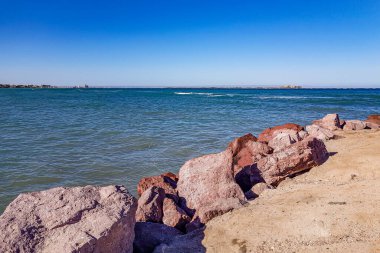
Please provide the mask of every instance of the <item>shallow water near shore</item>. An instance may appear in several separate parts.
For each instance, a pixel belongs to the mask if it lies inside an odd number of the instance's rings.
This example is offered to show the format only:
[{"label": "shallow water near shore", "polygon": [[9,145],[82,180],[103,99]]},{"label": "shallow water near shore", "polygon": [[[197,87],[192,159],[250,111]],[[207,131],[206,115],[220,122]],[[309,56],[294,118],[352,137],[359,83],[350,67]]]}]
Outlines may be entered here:
[{"label": "shallow water near shore", "polygon": [[338,112],[343,119],[365,119],[369,114],[380,113],[380,89],[368,89],[259,90],[255,89],[10,89],[0,89],[0,212],[21,192],[42,190],[57,186],[124,184],[135,195],[137,183],[141,177],[154,175],[168,171],[177,172],[185,161],[198,156],[223,150],[231,140],[246,133],[250,132],[257,136],[265,128],[284,123],[291,122],[304,125],[329,113]]}]

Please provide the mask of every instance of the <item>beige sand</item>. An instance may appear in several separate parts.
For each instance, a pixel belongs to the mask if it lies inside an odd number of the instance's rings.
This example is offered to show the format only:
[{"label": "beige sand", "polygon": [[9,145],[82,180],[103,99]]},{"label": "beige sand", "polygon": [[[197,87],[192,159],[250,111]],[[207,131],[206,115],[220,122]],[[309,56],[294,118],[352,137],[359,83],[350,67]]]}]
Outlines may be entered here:
[{"label": "beige sand", "polygon": [[337,132],[342,138],[325,142],[328,152],[338,152],[321,166],[314,168],[309,172],[294,178],[282,182],[276,190],[267,190],[257,199],[251,202],[248,206],[216,218],[208,222],[203,243],[209,252],[380,252],[380,131],[363,130],[355,132]]}]

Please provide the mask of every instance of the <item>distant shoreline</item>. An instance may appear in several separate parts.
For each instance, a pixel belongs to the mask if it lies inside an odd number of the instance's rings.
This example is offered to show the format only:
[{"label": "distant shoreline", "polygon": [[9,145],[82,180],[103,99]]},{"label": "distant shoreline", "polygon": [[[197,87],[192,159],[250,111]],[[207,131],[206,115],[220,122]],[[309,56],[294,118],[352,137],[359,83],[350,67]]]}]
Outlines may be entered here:
[{"label": "distant shoreline", "polygon": [[361,88],[335,87],[313,87],[291,86],[270,86],[266,87],[262,86],[249,86],[245,87],[241,86],[229,86],[225,87],[219,86],[220,87],[210,86],[198,86],[200,87],[192,86],[186,86],[182,87],[176,86],[171,87],[169,86],[116,86],[90,86],[86,85],[82,86],[63,86],[45,85],[23,84],[0,84],[0,88],[21,89],[195,89],[204,89],[227,90],[288,90],[315,90],[320,89],[327,90],[339,90],[343,89],[347,90],[356,89],[373,89],[375,90],[380,89],[380,87],[365,87]]}]

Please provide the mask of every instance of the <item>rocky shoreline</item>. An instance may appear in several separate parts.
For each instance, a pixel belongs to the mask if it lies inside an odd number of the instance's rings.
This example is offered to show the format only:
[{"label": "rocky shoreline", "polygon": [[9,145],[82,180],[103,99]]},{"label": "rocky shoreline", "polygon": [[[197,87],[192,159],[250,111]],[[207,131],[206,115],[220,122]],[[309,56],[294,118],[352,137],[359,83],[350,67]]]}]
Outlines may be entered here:
[{"label": "rocky shoreline", "polygon": [[355,131],[380,128],[380,115],[370,115],[366,121],[340,119],[338,114],[328,114],[324,118],[313,121],[311,125],[305,127],[292,123],[265,129],[257,138],[251,134],[247,134],[234,140],[220,153],[207,155],[187,161],[180,169],[178,175],[169,172],[161,175],[141,179],[137,187],[140,198],[137,200],[122,186],[95,187],[91,186],[66,188],[60,187],[44,191],[21,194],[9,205],[0,217],[0,252],[187,252],[205,252],[202,242],[205,224],[217,217],[236,209],[245,207],[268,189],[275,188],[288,177],[294,177],[324,163],[331,154],[326,148],[324,141],[336,138],[339,131]]}]

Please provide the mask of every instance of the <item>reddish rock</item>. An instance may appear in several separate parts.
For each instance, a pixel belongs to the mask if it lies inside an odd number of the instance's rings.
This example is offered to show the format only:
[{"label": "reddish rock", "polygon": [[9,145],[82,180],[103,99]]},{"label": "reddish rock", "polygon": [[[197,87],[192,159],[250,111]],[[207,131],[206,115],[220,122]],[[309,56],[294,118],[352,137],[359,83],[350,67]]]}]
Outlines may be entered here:
[{"label": "reddish rock", "polygon": [[355,120],[347,120],[345,125],[343,129],[346,130],[362,130],[366,128],[367,126],[366,122],[365,121]]},{"label": "reddish rock", "polygon": [[295,143],[266,157],[258,161],[257,168],[261,176],[267,184],[275,185],[286,177],[311,168],[321,164],[327,159],[328,153],[324,144],[322,141],[312,137],[308,137],[305,139]]},{"label": "reddish rock", "polygon": [[308,132],[309,136],[314,137],[321,140],[326,140],[333,139],[335,135],[334,134],[331,130],[327,129],[317,125],[308,125],[310,126],[306,126],[306,131]]},{"label": "reddish rock", "polygon": [[184,230],[185,229],[185,225],[191,221],[191,219],[184,210],[179,207],[173,200],[169,198],[165,198],[163,204],[163,220],[162,220],[164,224],[169,226],[174,227],[180,230]]},{"label": "reddish rock", "polygon": [[326,116],[321,119],[313,121],[313,124],[317,125],[322,127],[333,131],[336,130],[341,129],[341,125],[340,121],[339,116],[338,114],[327,114]]},{"label": "reddish rock", "polygon": [[237,138],[228,145],[228,149],[232,150],[233,158],[233,168],[235,180],[244,192],[252,187],[251,178],[253,174],[252,170],[250,168],[251,165],[255,163],[260,159],[267,155],[268,153],[272,153],[272,150],[267,144],[255,141],[258,140],[251,134],[247,134],[247,135]]},{"label": "reddish rock", "polygon": [[162,222],[163,214],[163,202],[165,198],[165,193],[163,189],[155,186],[152,186],[144,192],[141,196],[138,201],[138,207],[136,213],[136,221],[141,221],[158,222],[158,223]]},{"label": "reddish rock", "polygon": [[366,122],[369,122],[374,123],[378,125],[380,125],[380,114],[372,114],[374,115],[369,115],[366,120]]},{"label": "reddish rock", "polygon": [[232,150],[233,160],[233,170],[235,175],[243,168],[247,166],[251,165],[256,162],[267,154],[272,152],[272,149],[267,145],[265,143],[257,142],[257,138],[250,134],[248,134],[241,137],[237,138],[228,145],[228,149]]},{"label": "reddish rock", "polygon": [[268,189],[273,189],[273,187],[272,186],[262,182],[254,185],[250,190],[245,193],[246,198],[248,199],[252,199],[256,198],[264,191]]},{"label": "reddish rock", "polygon": [[139,182],[137,187],[137,191],[139,195],[139,196],[149,188],[152,186],[160,187],[160,188],[164,189],[166,195],[171,198],[175,200],[177,203],[178,199],[178,198],[176,190],[175,190],[178,179],[177,175],[174,174],[170,172],[161,175],[149,177],[142,178]]},{"label": "reddish rock", "polygon": [[179,172],[179,179],[177,187],[179,196],[184,199],[188,208],[194,211],[196,210],[199,216],[202,216],[202,210],[206,210],[210,212],[209,208],[213,208],[216,202],[220,203],[230,198],[236,198],[241,201],[245,201],[245,197],[238,184],[235,183],[233,174],[232,163],[232,151],[228,148],[226,151],[216,154],[207,155],[187,161],[181,168]]},{"label": "reddish rock", "polygon": [[297,124],[292,123],[289,123],[278,126],[277,126],[270,128],[265,129],[259,136],[258,139],[258,141],[263,142],[269,142],[273,137],[274,139],[274,132],[276,132],[276,134],[282,133],[284,130],[288,130],[290,129],[295,131],[298,132],[305,129],[303,127]]},{"label": "reddish rock", "polygon": [[122,186],[110,186],[104,187],[86,186],[69,188],[60,187],[38,192],[20,194],[6,209],[0,217],[0,252],[22,252],[26,253],[39,252],[56,252],[60,253],[67,252],[113,252],[120,253],[131,252],[134,238],[135,214],[137,203],[136,199]]}]

